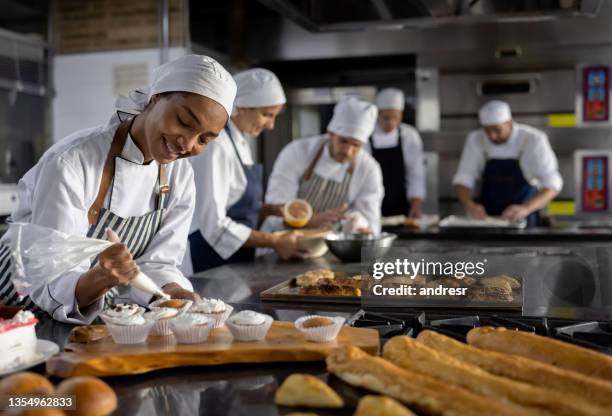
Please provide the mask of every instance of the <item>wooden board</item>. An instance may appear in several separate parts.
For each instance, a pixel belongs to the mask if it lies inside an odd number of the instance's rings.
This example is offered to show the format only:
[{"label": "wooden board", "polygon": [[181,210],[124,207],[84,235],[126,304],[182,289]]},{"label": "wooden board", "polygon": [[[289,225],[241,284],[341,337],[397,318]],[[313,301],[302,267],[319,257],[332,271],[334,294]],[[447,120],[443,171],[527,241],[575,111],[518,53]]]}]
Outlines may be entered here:
[{"label": "wooden board", "polygon": [[125,345],[115,344],[110,336],[98,341],[87,344],[68,343],[65,350],[50,359],[47,363],[47,373],[60,377],[68,377],[80,375],[103,376],[138,374],[165,368],[188,366],[239,363],[254,363],[296,361],[315,361],[324,360],[329,353],[342,346],[351,345],[357,346],[372,354],[379,353],[379,333],[373,329],[343,327],[334,342],[324,343],[307,342],[302,334],[294,328],[294,322],[274,321],[264,341],[256,342],[234,342],[228,329],[224,327],[215,329],[211,333],[207,342],[200,344],[176,344],[173,336],[159,337],[150,336],[145,344]]}]

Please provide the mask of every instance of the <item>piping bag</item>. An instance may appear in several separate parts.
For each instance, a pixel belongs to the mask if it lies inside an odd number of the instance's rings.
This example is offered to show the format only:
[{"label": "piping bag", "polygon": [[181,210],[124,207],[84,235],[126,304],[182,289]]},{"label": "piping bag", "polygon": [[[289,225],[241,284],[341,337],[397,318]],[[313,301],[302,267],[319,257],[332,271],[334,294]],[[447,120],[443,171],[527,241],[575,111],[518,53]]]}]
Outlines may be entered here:
[{"label": "piping bag", "polygon": [[[131,286],[152,295],[165,299],[170,299],[170,296],[164,292],[162,290],[151,278],[142,272],[139,272],[137,276],[129,282]],[[110,228],[108,228],[107,231],[108,240],[114,243],[121,243],[121,241],[117,234]]]}]

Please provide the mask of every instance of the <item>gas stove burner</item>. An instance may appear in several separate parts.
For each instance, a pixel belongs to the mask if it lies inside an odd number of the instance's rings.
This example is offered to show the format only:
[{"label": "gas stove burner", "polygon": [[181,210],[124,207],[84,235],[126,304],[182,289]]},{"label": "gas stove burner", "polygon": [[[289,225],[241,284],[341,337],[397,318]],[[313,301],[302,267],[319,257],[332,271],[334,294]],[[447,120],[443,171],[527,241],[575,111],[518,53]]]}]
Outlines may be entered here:
[{"label": "gas stove burner", "polygon": [[348,320],[348,324],[355,327],[365,327],[375,329],[379,332],[382,344],[394,336],[401,335],[415,337],[424,329],[433,330],[465,343],[467,334],[473,328],[481,326],[489,326],[500,327],[533,333],[544,336],[553,337],[577,345],[605,352],[612,353],[612,322],[580,322],[569,320],[540,317],[502,316],[495,314],[463,315],[459,314],[441,313],[437,310],[427,311],[412,310],[376,312],[361,310]]}]

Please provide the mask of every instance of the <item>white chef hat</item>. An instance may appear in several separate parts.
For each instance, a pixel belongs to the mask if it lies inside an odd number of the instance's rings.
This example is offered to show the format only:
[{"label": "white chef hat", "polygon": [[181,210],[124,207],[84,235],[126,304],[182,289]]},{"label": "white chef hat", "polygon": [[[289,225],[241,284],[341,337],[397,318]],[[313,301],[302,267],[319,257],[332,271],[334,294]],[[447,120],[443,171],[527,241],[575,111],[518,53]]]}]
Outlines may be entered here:
[{"label": "white chef hat", "polygon": [[350,96],[345,96],[336,104],[332,118],[326,130],[343,137],[353,138],[365,143],[371,135],[374,129],[378,112],[377,108],[372,104]]},{"label": "white chef hat", "polygon": [[493,125],[498,125],[506,122],[511,120],[512,118],[510,107],[506,102],[499,100],[493,100],[483,105],[479,111],[479,118],[480,124],[484,126]]},{"label": "white chef hat", "polygon": [[152,97],[156,94],[167,92],[186,92],[193,93],[210,98],[223,106],[229,116],[232,110],[237,88],[236,84],[230,73],[220,64],[215,60],[207,56],[191,54],[181,57],[155,68],[153,72],[153,81],[149,87],[141,88],[130,91],[128,97],[120,96],[116,102],[116,106],[120,111],[135,114],[142,112]]},{"label": "white chef hat", "polygon": [[395,88],[386,88],[379,91],[376,97],[375,103],[379,110],[390,109],[400,110],[404,110],[405,103],[405,99],[403,91]]},{"label": "white chef hat", "polygon": [[264,68],[255,68],[237,73],[233,76],[237,86],[237,92],[234,104],[237,107],[264,107],[280,105],[286,103],[286,98],[280,82],[274,73]]}]

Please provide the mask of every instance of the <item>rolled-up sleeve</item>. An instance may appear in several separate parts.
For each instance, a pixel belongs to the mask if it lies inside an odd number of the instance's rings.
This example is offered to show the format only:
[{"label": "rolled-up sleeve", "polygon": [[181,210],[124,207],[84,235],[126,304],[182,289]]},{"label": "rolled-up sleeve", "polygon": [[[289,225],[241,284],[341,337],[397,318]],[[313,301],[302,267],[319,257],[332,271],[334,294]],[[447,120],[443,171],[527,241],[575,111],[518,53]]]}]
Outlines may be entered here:
[{"label": "rolled-up sleeve", "polygon": [[551,189],[558,192],[562,190],[563,180],[558,168],[558,162],[555,154],[550,145],[548,139],[545,134],[538,134],[530,138],[530,144],[524,153],[524,160],[522,163],[530,174],[536,179],[541,187]]},{"label": "rolled-up sleeve", "polygon": [[[187,161],[176,162],[171,173],[169,200],[166,213],[159,229],[147,247],[144,253],[135,260],[142,272],[148,275],[160,288],[169,283],[176,283],[186,290],[193,290],[192,283],[179,271],[179,266],[182,262],[188,239],[189,228],[195,207],[195,188],[192,168]],[[149,303],[151,295],[130,286],[130,297],[140,304],[145,305]]]},{"label": "rolled-up sleeve", "polygon": [[484,151],[478,140],[478,137],[476,133],[471,133],[468,137],[464,146],[457,171],[453,178],[452,183],[454,185],[462,185],[468,188],[473,189],[477,181],[482,175],[484,169],[485,159]]},{"label": "rolled-up sleeve", "polygon": [[[194,215],[193,221],[196,227],[205,239],[223,259],[229,258],[243,246],[249,237],[252,229],[233,220],[227,214],[227,208],[230,192],[231,170],[233,155],[228,155],[221,143],[212,142],[205,151],[191,161],[193,169],[196,187],[198,211]],[[197,253],[192,253],[192,256],[197,256]]]},{"label": "rolled-up sleeve", "polygon": [[[85,235],[88,227],[87,216],[87,209],[84,205],[84,186],[81,178],[73,167],[60,156],[47,158],[41,167],[36,179],[35,190],[32,194],[32,223],[54,229],[68,234]],[[103,308],[103,298],[88,307],[80,309],[77,304],[75,292],[77,282],[82,274],[88,270],[90,266],[89,261],[85,261],[78,266],[49,283],[42,285],[30,295],[35,304],[59,321],[73,323],[91,323]]]}]

